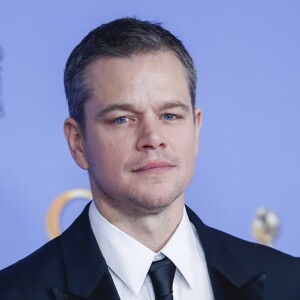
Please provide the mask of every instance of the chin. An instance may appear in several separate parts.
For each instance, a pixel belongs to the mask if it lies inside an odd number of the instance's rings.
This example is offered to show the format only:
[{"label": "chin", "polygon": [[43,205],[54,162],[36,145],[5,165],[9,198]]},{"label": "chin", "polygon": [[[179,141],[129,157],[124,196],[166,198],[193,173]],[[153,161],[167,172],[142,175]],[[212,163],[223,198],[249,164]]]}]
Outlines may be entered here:
[{"label": "chin", "polygon": [[183,194],[182,193],[178,194],[179,193],[169,194],[163,196],[161,192],[160,195],[155,197],[154,198],[152,194],[150,197],[145,195],[137,198],[135,197],[130,199],[130,201],[133,205],[133,209],[135,210],[135,213],[139,212],[139,214],[156,214],[161,212],[170,206],[177,201],[182,198],[183,200],[183,197],[179,197]]}]

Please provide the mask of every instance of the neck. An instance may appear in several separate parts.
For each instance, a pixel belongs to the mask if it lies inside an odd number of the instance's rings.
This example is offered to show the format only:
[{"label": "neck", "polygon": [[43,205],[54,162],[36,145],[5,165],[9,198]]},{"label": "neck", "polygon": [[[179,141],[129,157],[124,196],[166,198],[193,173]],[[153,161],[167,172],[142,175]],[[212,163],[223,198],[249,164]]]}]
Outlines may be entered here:
[{"label": "neck", "polygon": [[95,199],[95,205],[104,218],[124,232],[144,245],[148,248],[155,252],[159,252],[172,236],[179,224],[183,214],[184,200],[182,195],[166,207],[165,207],[149,211],[148,212],[144,210],[142,214],[136,210],[129,210],[120,209],[110,204],[110,202],[103,201],[99,199]]}]

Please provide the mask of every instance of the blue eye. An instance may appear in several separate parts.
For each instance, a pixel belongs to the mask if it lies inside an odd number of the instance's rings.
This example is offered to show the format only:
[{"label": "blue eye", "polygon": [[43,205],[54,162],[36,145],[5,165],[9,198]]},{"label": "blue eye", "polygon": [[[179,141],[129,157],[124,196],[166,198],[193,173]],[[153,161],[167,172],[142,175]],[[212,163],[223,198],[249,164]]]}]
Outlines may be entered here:
[{"label": "blue eye", "polygon": [[168,120],[169,121],[177,119],[175,118],[177,117],[173,114],[165,114],[164,116],[163,114],[163,119]]},{"label": "blue eye", "polygon": [[120,124],[122,124],[128,122],[128,117],[121,116],[123,117],[119,117],[113,120],[113,123]]}]

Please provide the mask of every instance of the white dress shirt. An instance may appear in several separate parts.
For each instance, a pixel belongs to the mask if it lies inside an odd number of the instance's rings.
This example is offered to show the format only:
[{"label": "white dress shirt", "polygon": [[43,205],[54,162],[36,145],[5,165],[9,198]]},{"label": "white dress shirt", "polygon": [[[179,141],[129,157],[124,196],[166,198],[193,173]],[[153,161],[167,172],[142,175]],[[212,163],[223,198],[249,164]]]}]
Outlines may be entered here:
[{"label": "white dress shirt", "polygon": [[174,300],[214,300],[213,294],[209,277],[204,253],[195,229],[189,220],[185,208],[182,219],[178,227],[173,235],[159,253],[154,252],[130,236],[125,233],[109,222],[99,213],[93,201],[89,209],[89,217],[92,229],[98,244],[108,266],[119,295],[122,300],[155,300],[152,284],[150,278],[147,274],[152,261],[159,260],[166,256],[176,265],[176,271],[173,286],[173,292]]}]

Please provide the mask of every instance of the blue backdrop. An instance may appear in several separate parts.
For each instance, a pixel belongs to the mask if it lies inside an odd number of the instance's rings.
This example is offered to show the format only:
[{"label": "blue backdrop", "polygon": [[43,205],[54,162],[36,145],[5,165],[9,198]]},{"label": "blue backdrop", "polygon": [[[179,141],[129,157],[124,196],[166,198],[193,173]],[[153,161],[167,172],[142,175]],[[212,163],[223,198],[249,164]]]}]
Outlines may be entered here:
[{"label": "blue backdrop", "polygon": [[[62,76],[65,62],[70,52],[86,33],[100,24],[118,17],[133,16],[161,22],[184,42],[194,59],[199,73],[197,101],[203,112],[203,124],[195,177],[186,195],[186,201],[201,217],[208,224],[248,240],[253,240],[251,233],[251,224],[257,208],[261,206],[274,210],[280,218],[281,226],[279,235],[274,244],[275,248],[300,256],[300,243],[298,239],[300,195],[300,0],[253,0],[249,1],[219,0],[188,0],[184,1],[164,0],[93,0],[35,1],[0,0],[0,111],[0,269],[30,253],[48,240],[46,229],[46,216],[54,200],[64,192],[77,188],[89,189],[87,174],[77,167],[70,157],[62,130],[63,122],[68,114],[64,93]],[[61,227],[66,228],[87,202],[83,198],[68,204],[63,211]]]}]

